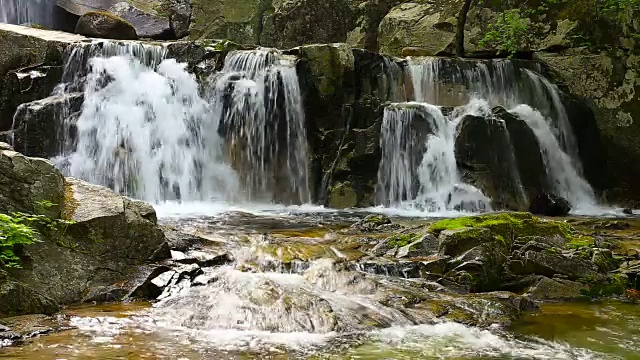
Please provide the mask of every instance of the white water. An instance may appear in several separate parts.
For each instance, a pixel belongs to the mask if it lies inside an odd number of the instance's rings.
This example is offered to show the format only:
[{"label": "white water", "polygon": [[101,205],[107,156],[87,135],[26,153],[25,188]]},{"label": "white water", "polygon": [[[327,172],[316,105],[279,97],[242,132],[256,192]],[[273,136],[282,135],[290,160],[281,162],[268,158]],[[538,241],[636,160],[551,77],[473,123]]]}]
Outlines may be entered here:
[{"label": "white water", "polygon": [[55,0],[0,0],[0,23],[21,24],[36,24],[51,27],[54,23],[53,14],[55,7]]},{"label": "white water", "polygon": [[199,97],[197,83],[176,60],[165,60],[155,70],[145,66],[133,57],[111,57],[90,59],[91,72],[87,78],[83,108],[77,123],[78,139],[76,150],[69,158],[69,173],[93,183],[106,185],[118,192],[149,201],[168,199],[196,200],[215,199],[223,194],[234,193],[236,184],[233,171],[222,162],[221,147],[222,143],[216,132],[216,123],[211,120],[207,103]]},{"label": "white water", "polygon": [[[310,202],[306,134],[303,109],[294,58],[284,56],[274,50],[243,51],[229,54],[223,72],[213,75],[205,99],[200,96],[200,89],[193,76],[174,60],[164,60],[166,48],[132,42],[103,42],[74,47],[68,51],[63,83],[56,88],[55,95],[84,93],[84,103],[77,122],[69,111],[63,112],[61,121],[66,132],[62,153],[57,161],[67,174],[110,187],[116,191],[151,202],[174,200],[242,203],[248,201],[302,204]],[[77,126],[77,137],[71,134]]]},{"label": "white water", "polygon": [[588,209],[596,207],[595,196],[591,187],[580,175],[574,164],[573,158],[563,150],[558,139],[555,135],[549,120],[543,116],[540,112],[527,105],[519,105],[511,110],[527,123],[534,132],[540,143],[543,160],[545,164],[553,186],[556,193],[564,198],[568,201],[575,207],[581,209]]},{"label": "white water", "polygon": [[[583,177],[576,143],[566,111],[562,104],[558,88],[536,72],[526,69],[517,69],[513,63],[507,60],[487,62],[466,62],[464,67],[435,58],[408,58],[415,100],[423,103],[421,112],[430,109],[434,121],[420,168],[416,172],[412,152],[420,147],[410,143],[416,139],[408,136],[411,119],[416,117],[417,105],[394,105],[385,111],[381,139],[383,155],[379,174],[378,197],[381,204],[405,206],[407,200],[430,211],[451,210],[449,194],[459,193],[472,198],[474,203],[481,203],[484,197],[479,190],[460,182],[455,160],[455,130],[462,116],[469,114],[490,117],[490,108],[498,105],[516,109],[524,103],[537,108],[537,116],[542,122],[531,120],[531,113],[527,112],[529,119],[525,119],[539,139],[548,174],[557,194],[567,199],[578,212],[598,212],[593,190]],[[438,108],[428,104],[460,106],[466,104],[447,119]],[[420,185],[420,190],[416,196],[416,179]],[[515,172],[516,183],[522,183]],[[452,82],[459,85],[444,85]],[[471,206],[470,210],[480,210]]]},{"label": "white water", "polygon": [[228,159],[239,171],[243,180],[247,199],[253,201],[262,201],[283,200],[289,203],[310,203],[307,141],[302,98],[295,66],[295,58],[283,55],[271,48],[253,51],[239,51],[230,53],[227,57],[222,72],[213,76],[209,93],[209,101],[214,109],[214,116],[218,118],[228,143],[229,152]]}]

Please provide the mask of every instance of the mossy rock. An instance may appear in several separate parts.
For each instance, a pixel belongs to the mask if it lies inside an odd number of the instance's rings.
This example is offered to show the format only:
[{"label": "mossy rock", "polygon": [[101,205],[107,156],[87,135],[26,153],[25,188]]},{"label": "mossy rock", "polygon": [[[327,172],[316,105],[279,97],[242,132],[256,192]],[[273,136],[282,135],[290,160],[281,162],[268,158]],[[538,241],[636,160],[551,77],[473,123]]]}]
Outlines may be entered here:
[{"label": "mossy rock", "polygon": [[122,40],[136,40],[138,36],[133,25],[122,18],[106,12],[88,12],[81,16],[76,26],[75,32],[81,35],[98,38]]},{"label": "mossy rock", "polygon": [[[499,213],[493,214],[442,220],[435,223],[428,229],[435,234],[439,234],[443,231],[448,230],[458,230],[466,228],[475,229],[488,229],[494,235],[508,246],[512,244],[515,239],[528,236],[539,236],[543,237],[552,236],[559,236],[569,241],[585,241],[569,224],[562,222],[545,220],[535,217],[530,213]],[[472,237],[472,231],[467,234]]]}]

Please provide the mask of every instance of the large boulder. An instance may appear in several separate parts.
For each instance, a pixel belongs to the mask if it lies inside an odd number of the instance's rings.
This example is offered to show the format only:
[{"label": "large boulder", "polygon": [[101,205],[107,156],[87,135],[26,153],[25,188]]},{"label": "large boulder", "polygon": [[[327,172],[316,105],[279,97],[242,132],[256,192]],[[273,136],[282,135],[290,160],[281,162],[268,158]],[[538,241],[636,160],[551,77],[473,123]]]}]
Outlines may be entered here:
[{"label": "large boulder", "polygon": [[138,37],[164,40],[184,37],[188,32],[191,15],[191,0],[130,0],[126,1],[118,0],[57,0],[58,5],[73,14],[80,16],[97,11],[109,13],[118,16],[132,25],[135,29]]},{"label": "large boulder", "polygon": [[564,198],[548,193],[541,193],[534,197],[531,202],[529,211],[535,214],[555,217],[566,216],[569,214],[572,208],[569,202]]},{"label": "large boulder", "polygon": [[132,24],[121,18],[112,14],[104,12],[88,12],[81,16],[76,26],[75,32],[82,35],[97,38],[124,40],[134,40],[138,38],[136,31]]},{"label": "large boulder", "polygon": [[260,36],[260,28],[262,25],[263,1],[259,0],[193,0],[193,7],[192,24],[190,30],[190,37],[193,39],[203,39],[207,38],[216,39],[226,39],[245,44],[259,44]]},{"label": "large boulder", "polygon": [[[16,211],[34,214],[42,214],[54,218],[59,217],[64,197],[64,179],[61,173],[46,159],[30,158],[9,149],[5,144],[0,149],[0,187],[0,213],[4,213]],[[49,208],[38,205],[46,202],[54,205]]]},{"label": "large boulder", "polygon": [[452,54],[455,50],[455,17],[462,5],[463,1],[451,1],[447,2],[409,2],[396,6],[384,17],[379,26],[379,35],[378,40],[380,52],[400,56],[404,47],[418,47],[424,50],[421,55],[431,55]]},{"label": "large boulder", "polygon": [[47,160],[22,156],[4,144],[0,148],[0,213],[8,213],[16,211],[46,215],[50,220],[42,228],[35,226],[41,241],[16,249],[16,253],[20,258],[22,267],[9,269],[0,278],[0,297],[9,296],[20,303],[7,310],[11,314],[35,312],[49,313],[56,310],[58,304],[68,304],[99,299],[120,300],[137,285],[136,280],[152,270],[145,265],[170,256],[163,232],[158,226],[154,209],[148,204],[121,196],[104,187],[93,185],[74,178],[64,179],[60,172]]},{"label": "large boulder", "polygon": [[72,121],[78,117],[83,101],[83,93],[66,94],[56,95],[20,105],[14,115],[13,134],[14,148],[24,154],[35,157],[50,158],[61,153],[61,147],[67,142],[72,143],[74,138],[65,138],[70,134],[74,134],[74,131],[67,131],[76,125]]},{"label": "large boulder", "polygon": [[520,180],[528,200],[529,200],[541,192],[550,190],[549,182],[545,164],[542,157],[542,153],[539,141],[533,131],[525,121],[501,107],[497,107],[492,110],[494,116],[504,122],[506,126],[516,162]]},{"label": "large boulder", "polygon": [[347,38],[347,33],[354,28],[354,17],[351,2],[343,0],[326,0],[322,1],[312,0],[297,0],[279,1],[272,1],[272,6],[264,13],[262,31],[260,35],[260,45],[273,47],[284,48],[292,47],[304,44],[344,42]]}]

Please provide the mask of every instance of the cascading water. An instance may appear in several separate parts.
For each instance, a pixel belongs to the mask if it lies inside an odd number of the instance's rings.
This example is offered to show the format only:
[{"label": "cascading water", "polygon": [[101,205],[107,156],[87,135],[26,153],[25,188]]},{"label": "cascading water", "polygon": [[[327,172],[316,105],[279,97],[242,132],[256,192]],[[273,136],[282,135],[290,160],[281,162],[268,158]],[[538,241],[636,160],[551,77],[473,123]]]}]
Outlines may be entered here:
[{"label": "cascading water", "polygon": [[543,158],[549,174],[552,180],[552,185],[556,193],[566,199],[574,206],[584,209],[595,205],[593,190],[586,180],[583,179],[578,172],[577,168],[573,165],[575,162],[571,156],[564,151],[554,129],[549,123],[548,119],[543,116],[540,112],[527,105],[519,105],[511,110],[527,123],[534,132],[540,142]]},{"label": "cascading water", "polygon": [[[433,199],[451,198],[453,193],[473,194],[474,203],[483,203],[481,193],[476,189],[460,181],[455,161],[455,129],[463,115],[475,115],[492,118],[490,110],[493,105],[522,110],[519,105],[528,104],[537,110],[536,117],[525,111],[529,119],[524,119],[534,131],[540,142],[547,171],[556,192],[567,199],[575,207],[593,206],[595,202],[593,191],[581,174],[581,167],[575,139],[557,87],[535,71],[517,66],[511,61],[503,60],[479,62],[448,60],[428,58],[409,59],[413,98],[419,102],[444,106],[459,106],[467,104],[462,110],[458,109],[446,119],[448,134],[435,129],[428,138],[419,171],[404,169],[409,167],[403,159],[412,157],[403,153],[419,147],[398,149],[398,141],[390,141],[388,129],[409,125],[410,121],[400,119],[416,117],[416,113],[410,114],[397,112],[398,105],[394,105],[385,112],[382,137],[383,158],[379,174],[378,198],[382,204],[397,204],[402,201],[413,200],[413,207],[424,207],[432,212],[452,208],[446,201],[433,203]],[[473,105],[476,99],[482,99],[486,105],[479,107]],[[394,136],[400,136],[409,130],[394,130]],[[515,184],[522,184],[516,171],[513,180]],[[399,162],[396,170],[392,169],[387,165]],[[543,126],[537,122],[543,118],[545,131],[540,130]],[[417,181],[421,190],[414,196]],[[515,171],[515,164],[509,164]],[[441,182],[433,179],[446,179]],[[390,175],[394,171],[399,171],[394,175]]]},{"label": "cascading water", "polygon": [[21,24],[36,24],[48,27],[52,27],[54,24],[54,13],[56,5],[56,0],[0,0],[0,23]]},{"label": "cascading water", "polygon": [[[98,184],[106,185],[119,192],[148,201],[171,200],[193,200],[228,199],[237,193],[235,174],[222,160],[222,140],[217,134],[217,124],[205,100],[200,97],[198,84],[182,65],[172,60],[162,60],[166,52],[163,47],[133,43],[100,42],[70,49],[62,84],[56,89],[57,93],[83,92],[84,102],[77,120],[69,116],[62,120],[68,133],[63,152],[58,162],[68,174]],[[71,128],[76,128],[77,135],[71,136]]]},{"label": "cascading water", "polygon": [[308,159],[307,142],[301,93],[295,67],[295,58],[283,55],[273,49],[262,49],[254,51],[241,51],[233,52],[228,55],[222,72],[212,77],[209,99],[214,109],[215,117],[219,119],[221,131],[227,139],[230,160],[239,171],[244,183],[248,199],[266,201],[278,200],[293,203],[310,203],[308,179]]},{"label": "cascading water", "polygon": [[74,117],[70,110],[63,111],[64,145],[58,163],[69,175],[107,186],[130,196],[150,201],[178,200],[189,201],[274,201],[299,204],[309,202],[307,150],[304,116],[294,58],[282,55],[274,50],[241,51],[228,54],[223,71],[212,75],[206,92],[208,99],[200,97],[200,87],[182,65],[166,58],[165,47],[131,42],[113,42],[101,41],[68,49],[63,82],[55,91],[54,95],[71,97],[75,93],[85,99],[82,108]]},{"label": "cascading water", "polygon": [[489,210],[489,200],[478,190],[462,182],[458,174],[454,149],[456,127],[462,117],[470,111],[478,111],[468,106],[463,112],[445,116],[439,107],[425,103],[396,103],[387,107],[384,113],[381,136],[382,161],[379,168],[377,194],[379,203],[387,205],[416,208],[432,212],[439,212],[452,209],[470,211]]}]

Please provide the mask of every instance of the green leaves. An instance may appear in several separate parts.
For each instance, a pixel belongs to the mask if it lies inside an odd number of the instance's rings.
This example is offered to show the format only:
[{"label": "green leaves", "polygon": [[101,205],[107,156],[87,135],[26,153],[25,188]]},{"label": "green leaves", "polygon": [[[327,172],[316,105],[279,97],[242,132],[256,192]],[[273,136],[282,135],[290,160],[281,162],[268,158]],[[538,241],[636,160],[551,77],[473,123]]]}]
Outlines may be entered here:
[{"label": "green leaves", "polygon": [[14,247],[19,244],[28,245],[37,241],[37,231],[29,226],[20,222],[24,220],[21,216],[16,217],[4,214],[0,214],[0,267],[6,267],[13,268],[20,267],[19,263],[19,259],[14,252]]},{"label": "green leaves", "polygon": [[[4,267],[9,268],[20,268],[20,259],[15,253],[16,246],[29,245],[40,241],[41,232],[56,233],[62,238],[68,226],[75,222],[59,219],[51,219],[44,215],[35,215],[16,212],[11,214],[0,214],[0,268]],[[38,203],[44,210],[56,205],[49,202]]]},{"label": "green leaves", "polygon": [[510,58],[519,50],[525,47],[529,30],[530,20],[523,15],[519,9],[511,9],[503,12],[495,23],[489,26],[489,30],[479,42],[480,46],[492,46],[497,48],[501,54],[507,54]]}]

